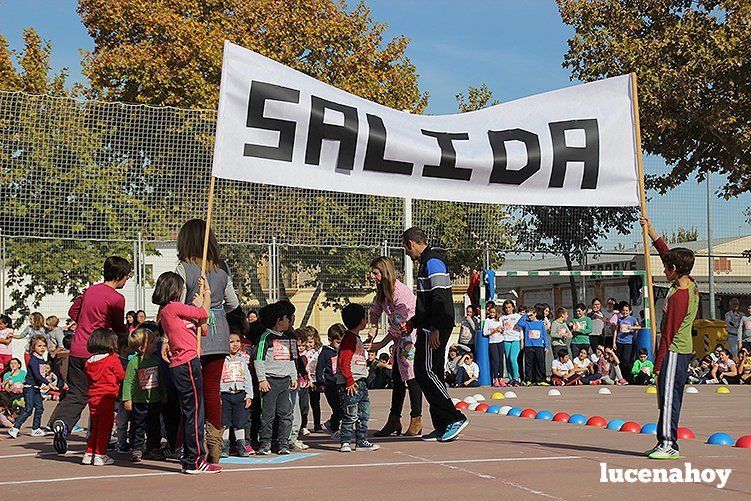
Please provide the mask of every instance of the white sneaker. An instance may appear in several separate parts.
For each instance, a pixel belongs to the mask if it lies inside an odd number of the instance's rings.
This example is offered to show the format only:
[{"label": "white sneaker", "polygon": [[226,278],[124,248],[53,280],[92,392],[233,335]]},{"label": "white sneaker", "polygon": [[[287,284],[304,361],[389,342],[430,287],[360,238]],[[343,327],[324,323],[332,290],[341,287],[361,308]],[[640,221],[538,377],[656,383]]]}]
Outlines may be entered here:
[{"label": "white sneaker", "polygon": [[311,432],[306,428],[301,428],[300,433],[303,436],[307,436],[311,434]]},{"label": "white sneaker", "polygon": [[34,437],[42,437],[46,435],[46,433],[43,429],[39,428],[32,430],[31,434],[30,435]]},{"label": "white sneaker", "polygon": [[19,433],[19,429],[14,427],[13,427],[8,430],[8,435],[12,438],[16,439]]},{"label": "white sneaker", "polygon": [[300,439],[290,440],[290,445],[293,450],[300,450],[300,451],[308,449],[310,447],[306,444],[304,444]]},{"label": "white sneaker", "polygon": [[93,453],[84,453],[81,463],[85,465],[93,465],[94,455]]},{"label": "white sneaker", "polygon": [[352,452],[352,449],[349,443],[343,443],[340,445],[339,452]]},{"label": "white sneaker", "polygon": [[115,460],[111,458],[105,454],[106,455],[94,455],[93,462],[93,466],[98,466],[111,465],[115,463]]}]

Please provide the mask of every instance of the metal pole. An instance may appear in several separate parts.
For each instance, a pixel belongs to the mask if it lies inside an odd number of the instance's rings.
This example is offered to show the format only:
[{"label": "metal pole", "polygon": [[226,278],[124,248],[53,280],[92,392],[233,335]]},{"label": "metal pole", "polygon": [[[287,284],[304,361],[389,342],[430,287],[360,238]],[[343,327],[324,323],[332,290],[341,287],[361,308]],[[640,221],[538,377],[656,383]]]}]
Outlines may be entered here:
[{"label": "metal pole", "polygon": [[135,279],[134,289],[135,293],[135,302],[136,310],[142,309],[140,304],[141,296],[139,292],[139,288],[138,284],[139,280],[139,268],[138,264],[139,262],[139,258],[138,251],[139,253],[138,245],[138,241],[133,241],[133,264],[135,275],[134,277]]},{"label": "metal pole", "polygon": [[487,242],[485,245],[484,259],[484,263],[483,264],[484,270],[488,270],[491,266],[490,261],[490,254],[489,245]]},{"label": "metal pole", "polygon": [[275,302],[273,295],[273,259],[273,252],[274,244],[272,238],[272,243],[268,247],[268,293],[269,303]]},{"label": "metal pole", "polygon": [[5,272],[6,264],[6,238],[2,229],[0,229],[0,276],[0,313],[5,313],[6,309],[5,299],[6,291],[6,270]]},{"label": "metal pole", "polygon": [[713,217],[712,204],[712,194],[710,178],[711,173],[707,172],[706,174],[707,202],[707,230],[708,270],[709,292],[709,300],[710,318],[714,319],[716,314],[715,295],[714,268],[712,236],[712,221]]},{"label": "metal pole", "polygon": [[[412,218],[412,209],[413,207],[412,198],[405,198],[403,208],[403,221],[404,225],[402,229],[406,230],[412,227],[413,223]],[[413,266],[412,259],[405,255],[404,260],[404,282],[410,289],[414,289]]]},{"label": "metal pole", "polygon": [[145,310],[147,305],[146,296],[146,279],[145,246],[141,233],[139,233],[139,239],[140,243],[139,252],[140,274],[140,280],[139,285],[141,297],[141,309]]}]

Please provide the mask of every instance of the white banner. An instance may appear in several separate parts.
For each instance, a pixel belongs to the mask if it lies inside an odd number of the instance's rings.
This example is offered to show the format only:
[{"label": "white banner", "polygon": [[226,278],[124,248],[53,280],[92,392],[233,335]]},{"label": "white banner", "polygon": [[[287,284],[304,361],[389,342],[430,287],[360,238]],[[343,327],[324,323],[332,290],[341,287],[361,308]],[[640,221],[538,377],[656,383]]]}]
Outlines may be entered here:
[{"label": "white banner", "polygon": [[395,197],[523,205],[596,206],[630,206],[639,204],[634,126],[630,79],[627,75],[532,96],[474,112],[440,116],[413,115],[376,104],[336,88],[237,45],[225,42],[213,168],[216,177],[285,186]]}]

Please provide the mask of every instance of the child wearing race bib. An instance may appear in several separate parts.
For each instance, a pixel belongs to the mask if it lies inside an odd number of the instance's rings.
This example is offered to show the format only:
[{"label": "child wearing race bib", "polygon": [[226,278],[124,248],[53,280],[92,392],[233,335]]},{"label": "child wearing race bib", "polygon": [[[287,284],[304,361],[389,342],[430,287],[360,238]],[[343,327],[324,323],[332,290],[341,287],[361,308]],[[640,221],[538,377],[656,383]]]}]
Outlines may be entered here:
[{"label": "child wearing race bib", "polygon": [[527,385],[534,384],[542,386],[550,386],[545,380],[545,355],[547,351],[547,333],[544,321],[545,306],[538,303],[520,318],[517,324],[524,332],[525,375]]},{"label": "child wearing race bib", "polygon": [[616,327],[617,332],[614,341],[614,346],[617,355],[622,365],[621,367],[625,374],[630,374],[632,365],[634,332],[639,326],[637,319],[631,315],[632,310],[631,306],[628,302],[622,301],[619,306],[619,316]]},{"label": "child wearing race bib", "polygon": [[582,349],[590,350],[590,341],[589,336],[592,331],[592,323],[590,318],[586,314],[586,306],[584,303],[580,303],[575,306],[574,314],[575,318],[569,321],[569,326],[573,336],[571,343],[571,347],[572,355],[574,358],[578,357],[579,351]]},{"label": "child wearing race bib", "polygon": [[230,428],[234,429],[237,453],[241,457],[246,457],[255,452],[246,448],[245,430],[250,418],[250,408],[253,396],[253,381],[243,352],[240,334],[230,333],[230,354],[226,356],[220,383],[220,387],[222,402],[222,414],[223,436],[222,457],[229,457],[230,435]]},{"label": "child wearing race bib", "polygon": [[156,349],[156,335],[152,330],[142,327],[134,330],[128,336],[128,347],[135,351],[136,355],[129,360],[126,368],[122,394],[123,407],[130,412],[130,429],[131,461],[138,464],[143,458],[160,460],[164,458],[159,450],[161,439],[160,414],[160,406],[162,402],[166,402],[166,390],[165,385],[160,376],[160,359],[155,355]]},{"label": "child wearing race bib", "polygon": [[358,334],[367,326],[367,313],[364,307],[355,303],[350,303],[342,311],[342,320],[347,329],[340,345],[337,358],[336,373],[337,383],[341,405],[342,419],[340,434],[340,452],[350,452],[355,449],[370,451],[378,450],[380,446],[370,443],[367,439],[367,429],[370,412],[370,403],[367,382],[368,371],[367,360],[362,340]]},{"label": "child wearing race bib", "polygon": [[255,358],[254,365],[258,379],[262,411],[258,455],[269,455],[271,451],[271,443],[275,420],[278,424],[278,455],[290,455],[289,444],[292,428],[294,406],[292,402],[292,392],[298,385],[296,361],[298,354],[295,340],[284,335],[289,330],[292,320],[288,315],[287,307],[281,301],[266,306],[259,311],[259,320],[266,328],[259,341]]}]

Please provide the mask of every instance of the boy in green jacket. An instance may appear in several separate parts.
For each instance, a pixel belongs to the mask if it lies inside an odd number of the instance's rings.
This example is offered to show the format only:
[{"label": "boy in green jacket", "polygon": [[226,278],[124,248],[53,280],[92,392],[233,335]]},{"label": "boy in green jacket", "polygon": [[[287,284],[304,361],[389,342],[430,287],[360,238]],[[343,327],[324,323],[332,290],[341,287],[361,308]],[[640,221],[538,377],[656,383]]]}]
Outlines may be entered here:
[{"label": "boy in green jacket", "polygon": [[634,363],[632,367],[632,377],[634,384],[641,385],[645,385],[654,384],[654,365],[648,358],[648,351],[642,347],[638,353],[638,358]]},{"label": "boy in green jacket", "polygon": [[574,314],[575,318],[569,322],[569,326],[573,334],[573,338],[571,341],[571,349],[573,358],[577,357],[581,349],[586,349],[590,352],[589,335],[592,331],[591,319],[586,314],[586,304],[580,303],[576,305]]},{"label": "boy in green jacket", "polygon": [[[152,330],[145,328],[139,328],[129,334],[128,339],[128,346],[138,352],[128,363],[123,386],[122,399],[125,409],[131,412],[130,436],[131,450],[131,461],[135,463],[141,462],[144,457],[148,459],[164,459],[159,448],[161,440],[160,418],[160,403],[166,401],[166,388],[160,376],[160,359],[155,355],[156,347],[156,335]],[[145,436],[147,438],[144,455]]]}]

